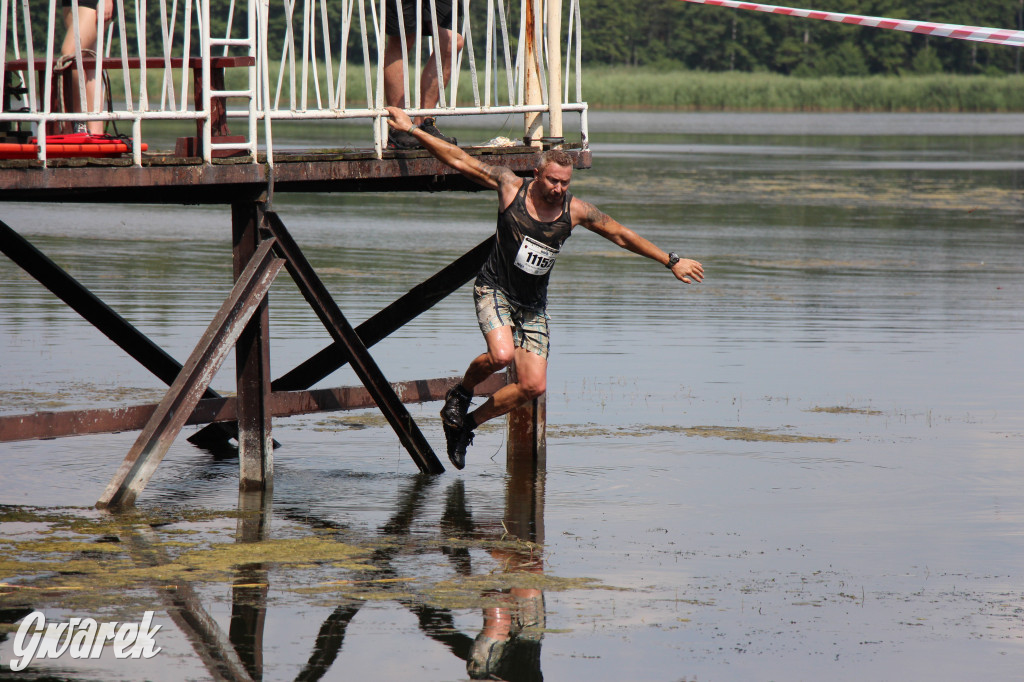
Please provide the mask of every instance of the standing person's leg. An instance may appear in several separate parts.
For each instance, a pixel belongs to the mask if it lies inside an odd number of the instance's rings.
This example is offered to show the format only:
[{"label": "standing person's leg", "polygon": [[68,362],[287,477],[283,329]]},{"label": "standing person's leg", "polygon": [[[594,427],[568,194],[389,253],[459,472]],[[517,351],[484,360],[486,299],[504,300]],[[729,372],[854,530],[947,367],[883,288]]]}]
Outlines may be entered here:
[{"label": "standing person's leg", "polygon": [[384,54],[384,92],[386,105],[406,109],[405,86],[403,67],[403,58],[409,45],[414,44],[415,37],[407,37],[406,45],[402,44],[400,37],[396,35],[387,35]]},{"label": "standing person's leg", "polygon": [[[437,60],[433,51],[429,57],[422,73],[420,83],[422,103],[421,108],[427,109],[436,107],[440,100],[440,89],[445,87],[449,84],[453,67],[452,48],[454,40],[456,49],[456,59],[464,46],[464,40],[463,36],[448,29],[441,28],[439,23],[438,36],[438,44],[434,46],[441,59],[442,67],[441,80],[438,79]],[[442,133],[437,127],[435,117],[416,117],[414,122],[420,125],[425,132],[452,144],[457,144],[457,140]]]},{"label": "standing person's leg", "polygon": [[421,84],[422,108],[431,108],[436,107],[439,101],[439,88],[447,87],[450,81],[453,66],[451,53],[453,38],[456,42],[456,59],[465,45],[463,36],[448,29],[438,27],[439,40],[435,50],[439,53],[442,66],[442,81],[439,85],[437,67],[437,59],[433,51],[428,58],[421,75]]},{"label": "standing person's leg", "polygon": [[[98,13],[96,6],[86,6],[86,1],[79,4],[78,15],[80,42],[84,57],[88,51],[94,51],[97,45]],[[73,69],[71,74],[72,88],[72,111],[77,112],[85,111],[92,112],[97,110],[93,107],[97,84],[94,68],[85,70],[85,88],[84,99],[79,91],[79,80],[77,70]],[[63,7],[63,15],[66,32],[61,51],[63,57],[73,58],[76,54],[73,7]],[[89,121],[86,126],[89,134],[100,135],[105,131],[103,121]]]}]

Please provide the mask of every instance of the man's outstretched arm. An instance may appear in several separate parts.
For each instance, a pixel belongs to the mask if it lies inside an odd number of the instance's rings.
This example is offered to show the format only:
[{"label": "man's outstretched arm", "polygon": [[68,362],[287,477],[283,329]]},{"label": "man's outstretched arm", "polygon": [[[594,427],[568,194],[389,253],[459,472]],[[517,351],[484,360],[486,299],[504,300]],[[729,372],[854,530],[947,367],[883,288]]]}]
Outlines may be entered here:
[{"label": "man's outstretched arm", "polygon": [[480,185],[492,189],[499,189],[503,185],[510,183],[518,184],[519,178],[507,167],[484,164],[458,147],[433,136],[412,125],[411,119],[402,109],[395,107],[386,107],[389,114],[388,124],[391,128],[411,133],[425,149],[438,159]]},{"label": "man's outstretched arm", "polygon": [[[571,207],[573,223],[581,225],[602,236],[623,248],[656,261],[666,266],[669,261],[669,254],[587,202],[574,197]],[[684,283],[702,282],[704,275],[702,264],[694,260],[682,258],[671,269],[674,276]]]}]

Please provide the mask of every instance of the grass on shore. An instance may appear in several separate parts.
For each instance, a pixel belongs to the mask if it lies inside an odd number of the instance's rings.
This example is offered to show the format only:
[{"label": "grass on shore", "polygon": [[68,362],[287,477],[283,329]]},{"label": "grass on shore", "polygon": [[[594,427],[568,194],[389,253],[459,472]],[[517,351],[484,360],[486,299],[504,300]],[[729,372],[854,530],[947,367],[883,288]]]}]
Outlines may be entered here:
[{"label": "grass on shore", "polygon": [[1024,112],[1024,76],[967,76],[943,74],[892,76],[802,78],[766,73],[716,73],[628,68],[597,67],[584,70],[583,90],[585,98],[594,109],[621,110],[764,111],[839,112]]},{"label": "grass on shore", "polygon": [[[972,76],[941,74],[889,76],[803,78],[766,73],[672,71],[649,68],[611,67],[590,67],[583,70],[583,96],[593,109],[605,110],[761,111],[834,112],[924,112],[983,113],[1024,112],[1024,75],[998,76]],[[348,107],[362,108],[367,106],[367,96],[362,65],[351,65],[348,71],[346,92]],[[460,106],[473,105],[472,86],[468,70],[460,75],[458,102]],[[148,75],[150,98],[158,101],[163,70],[151,70]],[[245,88],[244,70],[228,71],[228,89]],[[495,76],[500,88],[499,103],[506,104],[508,96],[505,77],[503,71]],[[116,102],[123,102],[120,77],[113,73],[111,80]],[[317,107],[315,91],[310,79],[307,106]],[[287,83],[279,104],[288,108],[290,89]],[[272,87],[276,92],[277,80],[275,67],[271,76]],[[320,91],[325,106],[327,95],[325,84]],[[180,87],[180,72],[175,74],[175,88]],[[376,70],[371,72],[374,91],[376,87]],[[296,95],[301,91],[301,82],[297,82]],[[575,93],[574,83],[570,83],[570,92]]]}]

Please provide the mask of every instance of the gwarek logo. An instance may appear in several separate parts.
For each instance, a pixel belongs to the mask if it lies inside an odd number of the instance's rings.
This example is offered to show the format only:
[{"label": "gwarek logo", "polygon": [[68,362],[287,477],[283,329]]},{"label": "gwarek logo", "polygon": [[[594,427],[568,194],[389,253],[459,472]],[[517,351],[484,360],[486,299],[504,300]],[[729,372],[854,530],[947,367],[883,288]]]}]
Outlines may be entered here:
[{"label": "gwarek logo", "polygon": [[33,659],[56,659],[66,654],[75,659],[98,659],[106,642],[111,642],[116,659],[150,659],[163,649],[155,645],[155,635],[161,629],[161,625],[152,626],[153,611],[146,611],[140,623],[98,622],[91,618],[71,618],[69,622],[47,623],[43,612],[35,611],[25,618],[21,624],[13,643],[13,651],[17,659],[11,661],[9,665],[12,671],[18,672],[26,668]]}]

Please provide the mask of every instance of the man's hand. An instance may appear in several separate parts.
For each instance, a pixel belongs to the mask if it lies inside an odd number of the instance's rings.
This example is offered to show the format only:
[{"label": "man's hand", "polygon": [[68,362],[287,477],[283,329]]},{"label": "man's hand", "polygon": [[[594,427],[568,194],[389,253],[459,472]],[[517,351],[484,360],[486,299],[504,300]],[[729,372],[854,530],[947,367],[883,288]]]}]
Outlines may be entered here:
[{"label": "man's hand", "polygon": [[701,263],[690,259],[680,259],[671,269],[674,276],[679,280],[688,284],[696,282],[701,283],[704,277],[704,272]]},{"label": "man's hand", "polygon": [[389,106],[385,108],[389,114],[388,124],[391,128],[403,132],[407,132],[412,125],[412,120],[403,110],[397,107]]}]

